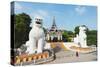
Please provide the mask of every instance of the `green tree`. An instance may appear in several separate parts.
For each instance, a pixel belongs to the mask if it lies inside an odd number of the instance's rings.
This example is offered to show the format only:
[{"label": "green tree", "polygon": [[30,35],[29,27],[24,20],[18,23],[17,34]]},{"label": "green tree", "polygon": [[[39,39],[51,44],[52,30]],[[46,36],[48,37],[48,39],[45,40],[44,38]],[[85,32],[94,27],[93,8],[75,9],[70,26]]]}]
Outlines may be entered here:
[{"label": "green tree", "polygon": [[89,30],[87,33],[87,44],[90,45],[96,45],[97,47],[97,30]]},{"label": "green tree", "polygon": [[[76,26],[74,30],[75,31],[75,35],[78,34],[79,34],[79,26]],[[86,31],[86,35],[88,31],[89,30],[87,26],[85,25],[80,25],[86,27],[87,28]]]},{"label": "green tree", "polygon": [[62,37],[63,37],[63,41],[68,41],[68,34],[66,30],[63,30]]},{"label": "green tree", "polygon": [[67,31],[68,35],[68,36],[73,37],[74,33],[71,31]]},{"label": "green tree", "polygon": [[76,26],[74,30],[75,32],[75,34],[79,34],[79,26]]},{"label": "green tree", "polygon": [[62,34],[64,38],[65,37],[68,37],[68,33],[65,29]]},{"label": "green tree", "polygon": [[74,33],[71,31],[67,31],[68,35],[68,41],[71,42],[73,37],[74,37]]},{"label": "green tree", "polygon": [[29,15],[24,13],[20,13],[22,14],[18,14],[14,16],[14,23],[15,35],[14,35],[15,37],[14,41],[15,39],[15,48],[19,47],[24,43],[25,43],[26,40],[28,40],[28,34],[30,30],[30,27],[29,26],[31,22],[31,19]]}]

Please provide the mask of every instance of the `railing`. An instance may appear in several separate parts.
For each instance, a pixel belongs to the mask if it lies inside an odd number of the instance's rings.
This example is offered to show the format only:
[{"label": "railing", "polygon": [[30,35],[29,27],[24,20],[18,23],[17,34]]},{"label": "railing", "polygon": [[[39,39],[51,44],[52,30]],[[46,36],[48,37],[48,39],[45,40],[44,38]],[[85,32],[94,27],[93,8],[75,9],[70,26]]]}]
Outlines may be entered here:
[{"label": "railing", "polygon": [[17,56],[15,57],[15,61],[14,65],[18,66],[19,65],[23,65],[36,64],[42,64],[46,62],[54,60],[54,54],[52,50],[50,52],[46,51],[42,53],[38,54],[24,55]]},{"label": "railing", "polygon": [[27,55],[16,56],[15,59],[15,64],[21,64],[21,63],[34,61],[34,63],[36,59],[37,60],[44,59],[49,57],[49,53],[47,52],[46,52],[39,54]]}]

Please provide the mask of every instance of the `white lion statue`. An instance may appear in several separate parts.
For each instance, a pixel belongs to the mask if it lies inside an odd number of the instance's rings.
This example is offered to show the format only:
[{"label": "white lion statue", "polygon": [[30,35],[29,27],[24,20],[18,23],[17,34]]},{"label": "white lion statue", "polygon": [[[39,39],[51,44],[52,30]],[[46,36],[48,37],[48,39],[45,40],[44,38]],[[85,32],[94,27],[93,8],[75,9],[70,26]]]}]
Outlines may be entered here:
[{"label": "white lion statue", "polygon": [[26,52],[29,54],[38,53],[42,53],[43,52],[43,48],[45,43],[45,36],[44,31],[42,25],[43,24],[42,19],[38,18],[35,18],[35,20],[31,30],[29,33],[29,39],[26,43],[27,48]]},{"label": "white lion statue", "polygon": [[82,47],[87,47],[87,40],[86,29],[88,29],[84,26],[80,26],[79,29],[79,43],[81,46]]},{"label": "white lion statue", "polygon": [[83,47],[88,47],[87,44],[87,40],[86,29],[88,29],[84,26],[80,26],[79,29],[79,34],[76,35],[76,37],[74,37],[74,43],[78,44],[79,46],[85,48]]}]

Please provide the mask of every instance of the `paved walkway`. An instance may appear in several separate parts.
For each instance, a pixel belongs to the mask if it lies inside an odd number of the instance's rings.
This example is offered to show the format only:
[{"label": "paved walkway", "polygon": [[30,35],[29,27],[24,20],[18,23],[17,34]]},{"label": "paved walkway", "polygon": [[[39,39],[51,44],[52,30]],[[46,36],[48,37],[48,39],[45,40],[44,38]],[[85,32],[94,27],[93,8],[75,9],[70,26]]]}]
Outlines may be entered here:
[{"label": "paved walkway", "polygon": [[65,47],[64,47],[62,42],[53,42],[52,44],[51,42],[51,47],[54,48],[54,51],[56,55],[56,59],[54,61],[48,62],[49,64],[58,63],[67,63],[71,62],[69,63],[74,62],[81,62],[92,61],[96,61],[97,59],[97,52],[87,53],[79,53],[79,57],[76,57],[76,52],[70,51],[65,49]]},{"label": "paved walkway", "polygon": [[76,57],[76,53],[71,51],[66,51],[62,50],[56,53],[56,59],[55,60],[48,63],[49,64],[59,63],[63,63],[76,62],[81,62],[92,61],[96,61],[97,59],[97,52],[89,53],[85,54],[79,53],[79,57]]}]

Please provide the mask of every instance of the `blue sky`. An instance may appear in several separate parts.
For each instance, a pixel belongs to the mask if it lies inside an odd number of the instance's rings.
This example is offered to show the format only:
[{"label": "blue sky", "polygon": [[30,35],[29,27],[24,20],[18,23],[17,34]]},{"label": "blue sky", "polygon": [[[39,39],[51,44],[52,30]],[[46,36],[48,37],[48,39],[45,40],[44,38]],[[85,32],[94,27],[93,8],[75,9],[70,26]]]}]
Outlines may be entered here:
[{"label": "blue sky", "polygon": [[46,28],[50,28],[52,24],[53,20],[53,16],[55,16],[55,19],[58,29],[64,29],[73,31],[75,27],[81,25],[86,25],[91,31],[91,29],[96,30],[97,28],[97,7],[95,6],[89,6],[75,5],[59,4],[55,4],[43,3],[45,4],[41,3],[27,2],[15,2],[15,14],[23,13],[23,12],[28,14],[28,16],[29,14],[32,20],[33,21],[35,17],[39,16],[39,17],[43,18],[43,26]]}]

